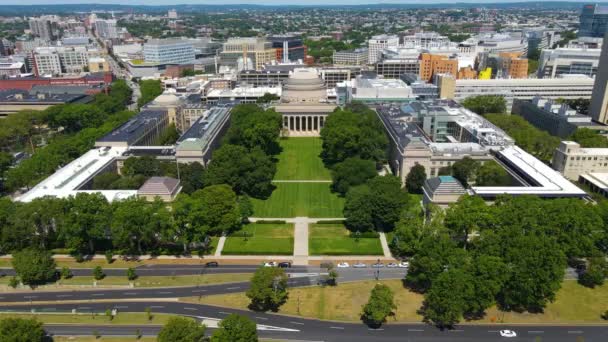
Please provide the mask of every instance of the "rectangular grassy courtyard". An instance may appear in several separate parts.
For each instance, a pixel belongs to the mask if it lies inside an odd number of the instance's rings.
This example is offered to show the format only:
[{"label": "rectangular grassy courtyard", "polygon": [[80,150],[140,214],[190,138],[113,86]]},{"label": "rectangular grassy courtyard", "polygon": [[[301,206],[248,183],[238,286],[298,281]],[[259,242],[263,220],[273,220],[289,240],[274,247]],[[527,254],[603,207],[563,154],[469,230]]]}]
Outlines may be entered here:
[{"label": "rectangular grassy courtyard", "polygon": [[311,224],[309,227],[309,255],[383,255],[382,247],[379,238],[359,238],[358,240],[349,236],[350,232],[341,224]]},{"label": "rectangular grassy courtyard", "polygon": [[338,218],[343,216],[343,212],[344,199],[338,196],[330,191],[330,183],[275,183],[276,188],[273,192],[269,199],[263,200],[252,199],[255,217],[281,218],[302,217],[329,218]]},{"label": "rectangular grassy courtyard", "polygon": [[[292,255],[294,242],[294,228],[292,224],[261,224],[252,223],[243,227],[243,229],[227,237],[222,251],[222,255]],[[248,233],[247,237],[242,236],[243,232]]]},{"label": "rectangular grassy courtyard", "polygon": [[320,138],[312,137],[299,137],[297,138],[288,138],[280,140],[280,144],[283,150],[278,156],[277,171],[274,178],[277,180],[331,180],[331,176],[329,171],[324,165],[320,157],[322,142]]}]

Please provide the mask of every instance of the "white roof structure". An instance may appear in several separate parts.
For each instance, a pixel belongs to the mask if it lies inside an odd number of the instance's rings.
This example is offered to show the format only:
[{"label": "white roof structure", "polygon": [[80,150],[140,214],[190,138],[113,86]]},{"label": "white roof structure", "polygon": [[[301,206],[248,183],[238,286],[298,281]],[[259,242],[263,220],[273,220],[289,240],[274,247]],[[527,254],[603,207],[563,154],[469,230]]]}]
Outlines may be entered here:
[{"label": "white roof structure", "polygon": [[517,146],[511,146],[497,152],[497,158],[506,163],[510,167],[523,174],[536,185],[528,186],[485,187],[471,187],[474,193],[482,197],[493,197],[504,194],[513,195],[535,195],[543,197],[583,197],[587,195],[586,193],[549,166],[544,163]]},{"label": "white roof structure", "polygon": [[584,179],[598,188],[604,191],[608,191],[608,173],[586,173],[579,176]]},{"label": "white roof structure", "polygon": [[282,89],[279,85],[278,87],[239,87],[232,89],[212,89],[207,93],[207,97],[217,98],[222,97],[222,98],[255,97],[261,97],[267,93],[273,94],[281,97]]},{"label": "white roof structure", "polygon": [[137,195],[137,190],[78,190],[78,188],[88,181],[111,163],[117,157],[122,155],[128,148],[122,147],[102,147],[93,149],[82,155],[82,156],[61,168],[26,193],[18,197],[16,200],[22,202],[30,202],[35,199],[47,196],[62,198],[73,196],[80,192],[89,193],[100,193],[106,197],[108,201],[120,200]]}]

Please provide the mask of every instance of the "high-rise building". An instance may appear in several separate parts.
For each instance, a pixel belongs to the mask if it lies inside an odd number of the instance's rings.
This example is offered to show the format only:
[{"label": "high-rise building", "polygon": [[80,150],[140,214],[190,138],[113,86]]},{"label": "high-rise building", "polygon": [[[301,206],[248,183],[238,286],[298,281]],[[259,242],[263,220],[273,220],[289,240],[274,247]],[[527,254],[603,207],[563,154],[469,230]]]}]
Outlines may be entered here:
[{"label": "high-rise building", "polygon": [[601,49],[597,48],[558,48],[550,50],[543,50],[540,57],[539,66],[537,73],[538,78],[554,78],[561,75],[576,74],[581,74],[593,77],[596,75],[600,58]]},{"label": "high-rise building", "polygon": [[272,44],[272,48],[276,49],[276,61],[286,62],[291,61],[293,62],[305,59],[307,52],[307,48],[303,44],[303,40],[300,36],[288,35],[277,35],[268,37],[268,39]]},{"label": "high-rise building", "polygon": [[29,26],[31,31],[33,35],[37,36],[44,40],[50,41],[54,39],[54,35],[51,21],[46,18],[42,17],[40,18],[31,18],[29,21]]},{"label": "high-rise building", "polygon": [[608,6],[596,4],[587,4],[589,5],[584,5],[580,16],[580,27],[578,33],[578,37],[604,37],[608,27]]},{"label": "high-rise building", "polygon": [[118,38],[117,25],[116,20],[112,19],[106,20],[96,20],[94,24],[95,26],[95,31],[98,37],[106,39],[111,39]]},{"label": "high-rise building", "polygon": [[382,50],[389,48],[396,48],[399,44],[399,37],[392,35],[377,35],[368,40],[368,63],[373,64],[379,60]]},{"label": "high-rise building", "polygon": [[[601,51],[598,70],[595,79],[589,112],[595,121],[606,124],[608,121],[608,58],[608,44],[604,44]],[[605,34],[604,41],[608,36],[608,31]]]},{"label": "high-rise building", "polygon": [[237,68],[239,70],[262,70],[264,65],[273,61],[276,60],[276,49],[272,47],[272,43],[263,38],[251,38],[229,38],[228,41],[223,44],[223,49],[220,55],[222,64],[225,65]]},{"label": "high-rise building", "polygon": [[152,39],[145,43],[143,49],[144,59],[146,63],[161,64],[192,64],[195,60],[195,54],[193,46],[191,42],[187,40],[177,39]]},{"label": "high-rise building", "polygon": [[446,56],[442,55],[435,55],[426,53],[420,54],[420,76],[423,81],[430,82],[432,81],[434,75],[439,74],[450,74],[456,77],[458,72],[458,59],[451,59]]}]

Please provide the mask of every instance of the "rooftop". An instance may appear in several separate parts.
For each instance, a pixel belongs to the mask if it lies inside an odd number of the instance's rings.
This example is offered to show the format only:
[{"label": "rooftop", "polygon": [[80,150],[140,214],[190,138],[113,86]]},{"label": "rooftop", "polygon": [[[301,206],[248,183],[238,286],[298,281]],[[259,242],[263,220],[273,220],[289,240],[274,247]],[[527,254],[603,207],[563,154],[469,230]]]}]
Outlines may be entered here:
[{"label": "rooftop", "polygon": [[178,140],[176,149],[178,153],[187,150],[193,150],[202,151],[206,150],[213,139],[221,127],[223,122],[228,118],[231,108],[227,107],[213,107],[205,112]]},{"label": "rooftop", "polygon": [[167,114],[167,110],[159,109],[145,109],[121,126],[96,141],[97,143],[112,142],[124,142],[130,145],[132,144],[136,144],[138,139],[141,137],[142,132],[151,127],[155,127]]}]

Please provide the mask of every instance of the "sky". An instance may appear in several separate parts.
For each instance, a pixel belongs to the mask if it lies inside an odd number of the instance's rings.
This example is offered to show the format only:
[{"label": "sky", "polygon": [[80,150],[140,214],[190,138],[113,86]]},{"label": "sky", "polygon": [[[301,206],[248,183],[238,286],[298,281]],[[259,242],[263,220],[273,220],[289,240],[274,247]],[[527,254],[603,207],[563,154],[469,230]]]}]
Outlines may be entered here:
[{"label": "sky", "polygon": [[[225,0],[219,1],[201,0],[159,0],[0,0],[0,5],[28,5],[51,4],[78,4],[87,3],[135,5],[155,5],[190,4],[248,4],[271,5],[282,5],[286,4],[297,5],[314,5],[321,4],[342,5],[365,4],[390,3],[415,3],[419,4],[422,1],[408,0],[384,0],[380,1],[366,0]],[[525,2],[525,0],[423,0],[424,3],[451,3],[455,2],[466,3],[478,3]],[[568,0],[570,1],[593,2],[602,2],[603,0],[596,1],[590,0]],[[553,1],[551,0],[533,0],[536,1]]]}]

